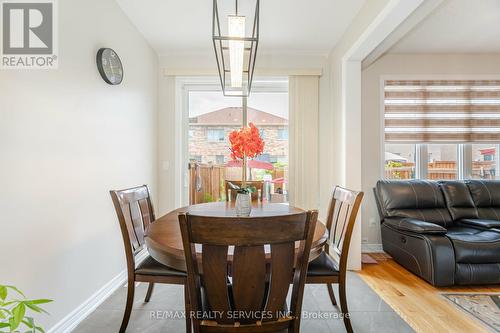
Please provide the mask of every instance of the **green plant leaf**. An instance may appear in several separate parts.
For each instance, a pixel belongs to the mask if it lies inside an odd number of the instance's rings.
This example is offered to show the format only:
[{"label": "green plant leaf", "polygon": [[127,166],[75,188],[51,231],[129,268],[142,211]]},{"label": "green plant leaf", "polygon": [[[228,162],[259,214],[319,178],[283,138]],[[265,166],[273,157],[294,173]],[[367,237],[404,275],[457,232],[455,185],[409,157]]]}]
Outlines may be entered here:
[{"label": "green plant leaf", "polygon": [[14,317],[10,317],[9,320],[9,324],[10,328],[9,328],[12,333],[17,327],[16,325],[15,327],[14,321]]},{"label": "green plant leaf", "polygon": [[32,328],[32,330],[28,332],[33,333],[37,331],[44,333],[45,333],[44,329],[42,327],[38,326],[35,325],[34,320],[34,319],[30,317],[26,317],[27,320],[23,321],[24,324],[30,328]]},{"label": "green plant leaf", "polygon": [[53,302],[53,300],[49,299],[34,299],[36,300],[31,300],[25,301],[25,303],[36,304],[41,304]]},{"label": "green plant leaf", "polygon": [[0,286],[0,298],[1,300],[5,300],[7,296],[7,289],[4,285]]},{"label": "green plant leaf", "polygon": [[3,286],[7,288],[15,291],[22,296],[25,297],[24,293],[19,290],[19,289],[14,286],[10,285],[4,285],[6,286]]},{"label": "green plant leaf", "polygon": [[43,313],[48,314],[48,312],[40,307],[34,304],[28,303],[24,303],[25,305],[26,306],[32,310],[38,313]]},{"label": "green plant leaf", "polygon": [[19,303],[17,306],[12,309],[12,314],[11,321],[10,326],[11,324],[11,330],[14,331],[19,325],[24,318],[26,310],[24,303]]},{"label": "green plant leaf", "polygon": [[[23,323],[30,328],[33,328],[33,324],[29,322],[31,321],[28,320],[22,320],[22,324]],[[32,321],[32,318],[31,319]]]},{"label": "green plant leaf", "polygon": [[[26,328],[30,329],[25,333],[32,333],[39,332],[44,333],[44,329],[40,326],[36,326],[33,318],[28,316],[25,317],[27,308],[39,313],[49,313],[39,306],[45,304],[52,302],[54,301],[50,299],[26,299],[24,293],[14,286],[8,285],[0,285],[0,333],[14,332],[18,333],[23,332]],[[9,289],[23,297],[20,299],[11,299],[7,302],[5,301],[7,298]],[[2,330],[2,328],[7,328],[9,331]],[[19,328],[22,323],[23,329]]]},{"label": "green plant leaf", "polygon": [[213,202],[215,201],[213,197],[210,193],[204,193],[204,202]]},{"label": "green plant leaf", "polygon": [[229,187],[234,190],[240,190],[240,186],[238,186],[232,183],[233,182],[228,182]]},{"label": "green plant leaf", "polygon": [[18,300],[17,300],[13,300],[8,302],[3,303],[4,308],[5,307],[10,305],[13,304],[22,302]]},{"label": "green plant leaf", "polygon": [[3,312],[7,314],[11,314],[11,311],[9,309],[5,308],[0,308],[0,312]]}]

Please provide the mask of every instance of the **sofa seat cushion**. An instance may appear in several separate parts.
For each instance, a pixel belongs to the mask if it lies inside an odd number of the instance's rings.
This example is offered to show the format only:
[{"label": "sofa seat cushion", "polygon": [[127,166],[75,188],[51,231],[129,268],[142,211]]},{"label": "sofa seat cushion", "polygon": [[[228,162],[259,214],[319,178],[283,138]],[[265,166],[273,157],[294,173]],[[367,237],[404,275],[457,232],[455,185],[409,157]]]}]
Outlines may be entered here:
[{"label": "sofa seat cushion", "polygon": [[135,271],[136,274],[144,275],[165,276],[178,276],[183,277],[188,276],[186,272],[175,270],[156,261],[150,256],[149,256],[141,262],[137,267]]},{"label": "sofa seat cushion", "polygon": [[446,236],[451,240],[455,254],[455,261],[458,263],[482,264],[493,263],[500,263],[500,233],[493,231],[464,227],[449,227]]},{"label": "sofa seat cushion", "polygon": [[484,228],[500,228],[500,221],[498,220],[478,219],[463,219],[458,221],[460,223],[468,225],[481,227]]},{"label": "sofa seat cushion", "polygon": [[339,268],[337,262],[335,262],[333,258],[324,251],[317,258],[309,263],[307,275],[310,276],[324,276],[339,275]]}]

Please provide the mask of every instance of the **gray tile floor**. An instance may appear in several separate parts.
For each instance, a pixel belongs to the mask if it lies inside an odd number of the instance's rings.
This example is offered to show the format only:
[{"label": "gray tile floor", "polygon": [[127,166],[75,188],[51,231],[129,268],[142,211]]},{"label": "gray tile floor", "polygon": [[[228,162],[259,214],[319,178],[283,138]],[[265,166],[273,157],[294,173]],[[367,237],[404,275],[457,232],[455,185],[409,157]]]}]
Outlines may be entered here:
[{"label": "gray tile floor", "polygon": [[[411,328],[355,273],[348,273],[348,303],[351,314],[351,322],[356,333],[380,332],[389,333],[397,333],[414,332]],[[181,286],[164,285],[158,284],[149,303],[143,302],[147,287],[143,282],[136,287],[135,302],[127,332],[161,333],[176,332],[185,332],[185,324],[184,319],[153,319],[151,314],[157,311],[172,313],[177,310],[183,311],[183,290]],[[73,331],[76,333],[113,333],[118,331],[122,318],[126,295],[126,288],[121,288],[102,304],[84,321]],[[305,290],[303,306],[303,311],[307,311],[311,317],[320,314],[326,314],[332,317],[334,312],[339,311],[331,305],[325,285],[308,285]],[[301,331],[318,333],[329,332],[346,332],[341,319],[311,319],[302,320]]]}]

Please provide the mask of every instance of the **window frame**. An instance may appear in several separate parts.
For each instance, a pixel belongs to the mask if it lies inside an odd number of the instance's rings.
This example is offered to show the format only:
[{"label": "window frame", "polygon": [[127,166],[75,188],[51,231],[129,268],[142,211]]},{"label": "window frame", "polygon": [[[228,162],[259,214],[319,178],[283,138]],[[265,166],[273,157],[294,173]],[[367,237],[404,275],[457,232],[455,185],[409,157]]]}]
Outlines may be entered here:
[{"label": "window frame", "polygon": [[473,144],[491,144],[491,146],[494,146],[496,150],[495,157],[492,161],[496,162],[495,163],[495,170],[496,168],[495,175],[495,179],[500,179],[500,175],[497,174],[500,164],[500,143],[490,143],[484,142],[486,143],[473,143],[469,144],[470,154],[470,168],[468,176],[469,177],[464,179],[472,179],[473,165],[473,157],[472,159],[473,153]]},{"label": "window frame", "polygon": [[[379,114],[380,120],[379,124],[380,136],[380,179],[385,179],[385,130],[385,81],[390,80],[500,80],[500,75],[426,75],[412,74],[414,75],[381,75],[379,82]],[[472,145],[476,143],[468,142],[463,143],[451,142],[430,142],[428,143],[409,143],[416,145],[415,152],[415,179],[428,179],[428,144],[457,144],[457,180],[472,179]],[[497,148],[497,153],[495,157],[496,166],[500,166],[500,142],[494,142],[490,144]]]},{"label": "window frame", "polygon": [[[206,134],[207,142],[212,143],[222,143],[226,141],[225,132],[224,128],[214,127],[215,128],[208,127],[206,130]],[[218,139],[214,140],[210,138],[209,133],[211,132],[215,132],[216,130],[219,134],[222,133],[222,136],[219,136]]]},{"label": "window frame", "polygon": [[[215,164],[218,165],[223,165],[225,162],[225,156],[223,155],[215,155]],[[221,159],[222,159],[222,162],[218,161]]]},{"label": "window frame", "polygon": [[[278,128],[277,131],[277,139],[280,140],[289,140],[289,129],[287,128]],[[286,138],[283,137],[282,133],[286,133]]]},{"label": "window frame", "polygon": [[[457,180],[473,179],[473,147],[474,143],[425,143],[423,144],[415,144],[415,177],[411,179],[428,179],[428,165],[429,161],[428,154],[428,144],[453,144],[457,146]],[[495,165],[500,165],[500,143],[475,143],[478,144],[489,144],[496,148],[495,160]],[[383,161],[383,168],[382,179],[389,179],[385,177],[385,158]],[[383,147],[385,152],[385,145],[388,144],[384,141]],[[396,179],[390,179],[392,180],[398,180]]]}]

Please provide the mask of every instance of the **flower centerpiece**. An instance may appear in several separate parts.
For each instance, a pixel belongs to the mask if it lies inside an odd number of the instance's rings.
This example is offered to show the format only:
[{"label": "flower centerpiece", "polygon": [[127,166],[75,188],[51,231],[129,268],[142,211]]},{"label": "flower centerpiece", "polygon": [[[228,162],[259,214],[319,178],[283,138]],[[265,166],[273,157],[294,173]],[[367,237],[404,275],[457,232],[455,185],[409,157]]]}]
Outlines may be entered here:
[{"label": "flower centerpiece", "polygon": [[229,136],[231,156],[233,160],[242,160],[242,184],[238,187],[232,184],[233,188],[237,190],[236,207],[236,214],[249,216],[251,207],[251,193],[255,188],[248,187],[246,183],[247,177],[247,159],[252,159],[263,153],[264,147],[264,143],[261,137],[258,129],[253,123],[249,123],[248,127],[242,127],[241,129],[230,132]]}]

